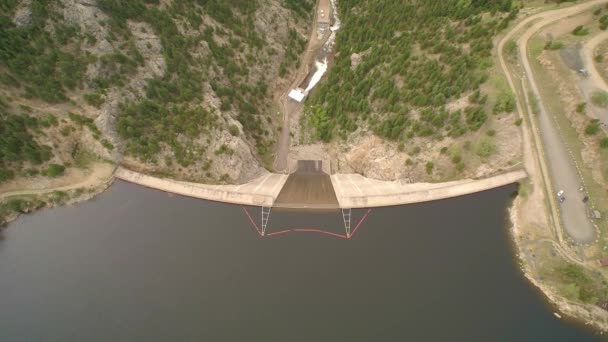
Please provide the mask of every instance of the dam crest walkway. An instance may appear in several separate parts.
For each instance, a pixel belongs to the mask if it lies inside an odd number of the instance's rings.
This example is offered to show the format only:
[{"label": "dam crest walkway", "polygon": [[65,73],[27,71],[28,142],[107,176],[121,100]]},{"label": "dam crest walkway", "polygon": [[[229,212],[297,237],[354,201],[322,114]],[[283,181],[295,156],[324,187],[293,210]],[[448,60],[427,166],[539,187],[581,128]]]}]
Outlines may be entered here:
[{"label": "dam crest walkway", "polygon": [[450,198],[488,190],[521,181],[529,175],[523,170],[516,170],[481,179],[467,179],[442,183],[408,183],[402,180],[392,181],[383,181],[367,178],[357,174],[336,174],[330,175],[323,171],[321,161],[298,161],[298,166],[295,172],[288,174],[267,173],[247,183],[239,185],[211,185],[180,181],[147,175],[119,167],[115,174],[115,178],[158,190],[201,199],[234,204],[253,206],[295,209],[328,210],[382,207],[409,204]]}]

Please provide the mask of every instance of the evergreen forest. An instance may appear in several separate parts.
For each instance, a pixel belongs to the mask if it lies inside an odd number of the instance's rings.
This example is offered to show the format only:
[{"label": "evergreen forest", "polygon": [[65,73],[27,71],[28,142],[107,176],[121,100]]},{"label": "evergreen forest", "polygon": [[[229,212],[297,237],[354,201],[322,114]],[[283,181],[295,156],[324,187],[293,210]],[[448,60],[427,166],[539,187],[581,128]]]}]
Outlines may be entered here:
[{"label": "evergreen forest", "polygon": [[[308,121],[314,129],[316,138],[327,142],[336,137],[344,137],[362,125],[370,128],[379,136],[389,139],[402,141],[418,136],[423,137],[437,135],[461,136],[470,131],[478,130],[488,118],[488,105],[494,113],[512,111],[515,103],[513,97],[504,94],[495,97],[492,104],[487,104],[488,95],[482,93],[481,86],[488,80],[492,59],[493,38],[515,18],[517,11],[510,0],[455,0],[433,1],[391,0],[341,0],[339,4],[342,26],[337,36],[335,59],[328,76],[316,90],[310,100],[307,112]],[[463,110],[449,111],[445,104],[470,93],[470,105]],[[362,62],[354,67],[351,58],[355,54],[359,55]]]}]

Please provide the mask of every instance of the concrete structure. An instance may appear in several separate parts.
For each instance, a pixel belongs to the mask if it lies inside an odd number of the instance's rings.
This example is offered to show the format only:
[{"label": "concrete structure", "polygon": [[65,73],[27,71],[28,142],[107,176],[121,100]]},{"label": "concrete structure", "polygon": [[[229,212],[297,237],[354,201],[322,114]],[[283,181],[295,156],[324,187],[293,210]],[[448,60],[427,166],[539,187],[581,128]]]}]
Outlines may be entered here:
[{"label": "concrete structure", "polygon": [[527,172],[519,170],[479,180],[472,179],[443,183],[417,183],[409,184],[402,181],[395,181],[389,182],[370,179],[357,174],[338,174],[330,176],[341,208],[365,208],[389,206],[408,204],[451,198],[496,188],[517,182],[527,178]]},{"label": "concrete structure", "polygon": [[317,23],[320,25],[327,25],[328,28],[331,23],[332,13],[332,7],[330,1],[331,0],[320,0],[319,3],[317,14]]},{"label": "concrete structure", "polygon": [[[443,183],[420,183],[408,184],[401,181],[386,182],[371,179],[355,174],[337,174],[330,176],[323,172],[323,168],[318,161],[317,167],[302,174],[293,173],[297,176],[283,192],[284,198],[316,198],[320,196],[324,198],[337,197],[338,205],[334,205],[328,200],[316,206],[312,203],[294,203],[284,200],[277,204],[277,199],[285,186],[289,175],[269,173],[245,184],[239,185],[210,185],[185,182],[150,176],[125,169],[121,167],[116,171],[116,178],[151,188],[181,195],[208,200],[236,204],[267,207],[272,207],[279,203],[282,208],[360,208],[401,205],[449,198],[484,191],[517,182],[528,177],[524,170],[510,172],[496,176],[478,180],[466,180]],[[298,185],[303,178],[320,179],[323,181]],[[324,177],[330,178],[326,182]]]},{"label": "concrete structure", "polygon": [[306,97],[307,96],[307,92],[300,88],[296,88],[296,89],[291,90],[288,95],[288,97],[299,103],[302,103]]},{"label": "concrete structure", "polygon": [[318,39],[322,39],[326,32],[328,32],[331,24],[332,12],[332,8],[330,0],[319,0],[319,3],[317,13],[317,33]]},{"label": "concrete structure", "polygon": [[336,210],[340,208],[329,173],[324,172],[323,163],[321,160],[298,160],[295,172],[291,173],[288,179],[275,202],[273,207],[296,209],[314,209],[319,210],[332,209]]},{"label": "concrete structure", "polygon": [[181,195],[208,200],[235,204],[270,207],[273,205],[288,177],[287,175],[269,173],[243,185],[210,185],[177,181],[165,178],[160,178],[146,175],[132,171],[119,167],[114,176],[119,179],[151,188]]}]

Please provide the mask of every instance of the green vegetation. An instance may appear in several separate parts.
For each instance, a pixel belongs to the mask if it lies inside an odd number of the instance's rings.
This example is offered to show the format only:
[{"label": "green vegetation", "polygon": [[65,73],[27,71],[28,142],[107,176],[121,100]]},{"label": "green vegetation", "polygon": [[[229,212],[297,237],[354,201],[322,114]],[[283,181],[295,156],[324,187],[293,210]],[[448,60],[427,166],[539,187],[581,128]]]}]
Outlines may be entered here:
[{"label": "green vegetation", "polygon": [[193,150],[184,147],[178,140],[178,133],[193,140],[201,133],[215,124],[217,116],[200,107],[189,108],[183,105],[174,105],[164,106],[148,99],[141,102],[130,104],[123,109],[123,117],[117,122],[117,132],[124,137],[129,137],[126,148],[129,153],[141,157],[145,160],[151,159],[161,151],[161,143],[166,144],[172,148],[178,162],[183,166],[188,166],[198,157]]},{"label": "green vegetation", "polygon": [[91,93],[89,94],[84,94],[83,97],[88,104],[97,108],[100,108],[104,101],[99,93]]},{"label": "green vegetation", "polygon": [[603,149],[608,149],[608,137],[605,137],[600,140],[600,147]]},{"label": "green vegetation", "polygon": [[591,98],[592,103],[596,105],[597,106],[604,108],[608,107],[608,93],[601,91],[597,90],[599,91],[594,91]]},{"label": "green vegetation", "polygon": [[31,130],[37,129],[39,124],[38,120],[25,114],[21,115],[8,114],[0,112],[0,182],[12,179],[15,175],[13,170],[14,166],[26,162],[36,165],[42,164],[51,158],[51,148],[47,146],[38,144],[31,133]]},{"label": "green vegetation", "polygon": [[[145,63],[145,49],[156,52],[157,45],[151,40],[142,48],[133,29],[136,24],[143,34],[150,29],[160,40],[160,52],[166,63],[165,75],[149,80],[142,96],[126,96],[118,118],[119,136],[126,141],[128,154],[147,162],[156,162],[156,154],[166,148],[171,149],[180,165],[190,165],[204,148],[199,135],[214,130],[226,130],[255,142],[258,153],[266,153],[274,140],[275,117],[271,116],[270,87],[277,73],[286,76],[287,71],[298,65],[298,57],[305,48],[307,39],[291,24],[309,22],[314,14],[314,0],[284,0],[279,3],[293,15],[287,18],[280,9],[271,8],[282,15],[279,22],[271,21],[267,30],[260,29],[260,17],[270,5],[258,0],[175,0],[166,5],[157,0],[97,0],[96,5],[110,17],[99,23],[109,31],[106,38],[114,49],[98,56],[84,52],[99,41],[92,33],[66,22],[61,13],[61,6],[75,6],[56,0],[32,0],[32,23],[18,28],[11,20],[19,0],[0,0],[0,86],[11,89],[19,97],[38,98],[50,103],[72,102],[76,93],[89,105],[100,109],[110,89],[120,88],[130,92],[129,82]],[[62,123],[58,132],[64,137],[72,137],[76,127],[85,126],[110,151],[115,147],[103,137],[90,119],[71,113],[72,125]],[[242,125],[242,131],[226,125],[215,117],[229,111]],[[209,98],[219,98],[219,112],[211,114]],[[93,79],[85,79],[85,72],[90,64],[95,65]],[[10,101],[0,96],[0,108],[10,106]],[[2,178],[14,177],[0,164]],[[154,108],[155,112],[149,115],[139,110],[143,108]],[[285,35],[273,34],[280,30],[278,23],[285,28]],[[169,114],[167,119],[157,113]],[[202,117],[202,122],[190,122]]]},{"label": "green vegetation", "polygon": [[572,32],[573,35],[580,36],[588,35],[589,33],[589,29],[584,27],[585,26],[577,26]]},{"label": "green vegetation", "polygon": [[529,103],[533,114],[538,115],[540,112],[540,108],[539,104],[538,99],[535,94],[531,91],[529,91],[528,94]]},{"label": "green vegetation", "polygon": [[594,61],[597,63],[602,63],[603,61],[603,55],[599,54],[598,54],[594,56]]},{"label": "green vegetation", "polygon": [[505,44],[504,49],[504,50],[507,56],[513,57],[516,55],[517,49],[517,44],[514,40],[510,40]]},{"label": "green vegetation", "polygon": [[85,126],[92,132],[94,137],[97,139],[99,139],[100,132],[93,120],[93,119],[85,117],[81,115],[73,113],[69,112],[71,113],[68,113],[70,119],[75,123],[80,126]]},{"label": "green vegetation", "polygon": [[[214,116],[200,106],[205,92],[204,84],[208,82],[212,90],[221,101],[220,112],[233,111],[238,114],[237,119],[242,125],[246,136],[255,140],[259,151],[265,151],[270,143],[270,132],[266,129],[269,117],[263,114],[270,112],[270,104],[268,98],[268,79],[263,78],[253,82],[250,78],[250,67],[264,63],[261,52],[266,49],[270,57],[278,52],[266,46],[265,37],[255,25],[256,12],[260,9],[259,1],[215,0],[195,1],[183,0],[175,1],[168,8],[161,10],[157,7],[158,1],[148,0],[100,0],[99,5],[111,18],[116,36],[128,36],[127,18],[148,23],[160,37],[163,55],[167,62],[167,73],[164,77],[151,80],[146,91],[147,98],[140,102],[126,104],[118,120],[118,132],[128,145],[127,153],[147,161],[153,161],[164,145],[169,145],[181,165],[188,166],[195,158],[192,149],[197,134],[213,128],[228,129],[228,127],[218,127]],[[121,70],[100,81],[100,86],[117,82],[140,63],[137,55],[114,54],[106,57],[108,68]],[[279,68],[282,76],[297,62],[299,54],[305,49],[306,41],[293,29],[289,29],[285,47],[286,55]],[[289,0],[283,4],[301,19],[309,20],[314,2],[310,0],[299,1]],[[208,47],[209,53],[193,55],[192,50],[204,44]],[[183,22],[192,33],[188,35],[181,34],[176,21]],[[203,22],[203,15],[209,16],[219,23],[221,27]],[[182,131],[187,131],[187,141],[176,138]],[[188,116],[192,114],[203,119],[198,122]],[[143,107],[154,110],[149,114],[142,112]],[[158,113],[171,115],[167,119]],[[139,123],[145,121],[148,127]]]},{"label": "green vegetation", "polygon": [[[10,16],[10,10],[14,7],[5,3],[0,7],[0,64],[3,68],[2,75],[2,83],[9,86],[23,89],[25,96],[38,98],[51,103],[63,102],[67,100],[66,91],[75,89],[81,85],[83,76],[90,59],[80,48],[78,44],[67,47],[68,43],[79,40],[79,29],[59,23],[60,17],[51,10],[54,0],[40,0],[32,2],[32,19],[31,24],[23,27],[16,27],[12,22]],[[44,28],[49,22],[54,28],[54,34]]]},{"label": "green vegetation", "polygon": [[606,30],[608,27],[608,15],[603,15],[599,20],[600,25],[599,26],[601,30]]},{"label": "green vegetation", "polygon": [[586,102],[582,102],[578,104],[577,104],[576,108],[576,112],[579,113],[584,113],[586,110],[587,103]]},{"label": "green vegetation", "polygon": [[486,158],[490,156],[496,152],[496,145],[494,141],[491,137],[487,136],[483,136],[477,143],[475,147],[475,153],[482,158]]},{"label": "green vegetation", "polygon": [[49,164],[48,168],[47,169],[42,171],[41,174],[51,177],[55,177],[59,176],[63,174],[65,170],[65,166],[57,164]]},{"label": "green vegetation", "polygon": [[599,283],[594,277],[590,276],[586,270],[579,266],[574,264],[566,264],[566,265],[558,267],[554,270],[557,277],[562,283],[567,285],[562,287],[562,291],[567,298],[575,300],[579,300],[586,303],[594,304],[600,299],[608,298],[608,285]]},{"label": "green vegetation", "polygon": [[430,161],[426,163],[425,168],[428,175],[432,174],[434,169],[434,163],[431,161]]},{"label": "green vegetation", "polygon": [[585,134],[588,135],[593,135],[597,134],[600,130],[600,125],[599,120],[595,119],[596,120],[592,120],[586,127],[585,130]]},{"label": "green vegetation", "polygon": [[550,41],[547,42],[544,48],[544,49],[549,50],[558,50],[562,48],[563,48],[564,44],[562,42],[550,40]]},{"label": "green vegetation", "polygon": [[[489,97],[480,92],[480,85],[488,80],[488,69],[491,65],[492,37],[506,27],[516,14],[512,9],[510,0],[496,1],[438,1],[379,0],[375,1],[353,0],[341,0],[339,8],[343,24],[337,36],[335,62],[325,81],[321,83],[310,99],[307,111],[310,125],[315,129],[317,138],[326,141],[353,131],[361,124],[368,124],[377,135],[390,139],[404,139],[408,137],[441,135],[460,136],[480,128],[488,118],[484,108]],[[472,104],[464,110],[451,112],[443,107],[448,101],[460,98],[467,93],[473,93]],[[353,70],[350,57],[354,53],[362,54],[362,62]],[[510,107],[512,101],[508,100],[497,106],[498,113]],[[412,111],[419,111],[418,119],[413,117]],[[516,49],[511,43],[507,48]]]},{"label": "green vegetation", "polygon": [[0,227],[6,223],[6,218],[11,215],[18,214],[26,213],[43,207],[47,204],[43,201],[35,199],[11,199],[4,202],[0,202]]},{"label": "green vegetation", "polygon": [[504,113],[509,113],[515,111],[516,107],[516,101],[515,97],[513,93],[509,91],[509,92],[499,94],[496,100],[496,102],[493,108],[493,114]]}]

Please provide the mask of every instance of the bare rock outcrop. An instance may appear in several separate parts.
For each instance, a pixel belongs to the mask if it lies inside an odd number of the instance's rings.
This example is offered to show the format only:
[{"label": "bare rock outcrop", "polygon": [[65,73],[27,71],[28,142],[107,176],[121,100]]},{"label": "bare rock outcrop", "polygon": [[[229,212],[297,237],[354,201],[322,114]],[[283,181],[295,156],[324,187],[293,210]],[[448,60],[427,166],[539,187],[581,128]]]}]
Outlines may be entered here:
[{"label": "bare rock outcrop", "polygon": [[13,17],[13,22],[16,26],[20,27],[30,25],[31,21],[32,12],[31,7],[32,0],[22,0],[17,7]]}]

